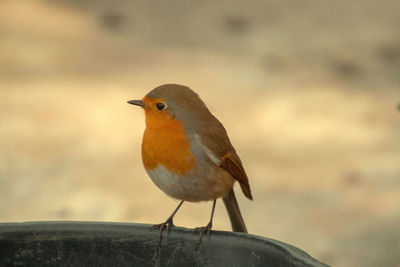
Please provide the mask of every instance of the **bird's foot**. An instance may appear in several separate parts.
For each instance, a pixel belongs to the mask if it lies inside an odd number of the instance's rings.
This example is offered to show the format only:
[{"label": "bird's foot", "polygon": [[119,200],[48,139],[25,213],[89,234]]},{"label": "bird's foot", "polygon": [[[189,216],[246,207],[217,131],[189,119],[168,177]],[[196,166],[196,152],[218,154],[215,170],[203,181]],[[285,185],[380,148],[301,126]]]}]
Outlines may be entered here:
[{"label": "bird's foot", "polygon": [[168,218],[166,221],[160,224],[153,225],[151,228],[152,229],[160,229],[159,240],[160,245],[162,240],[162,235],[165,228],[168,236],[170,229],[170,228],[174,227],[173,221],[172,218]]},{"label": "bird's foot", "polygon": [[203,235],[205,234],[209,237],[212,227],[212,222],[210,221],[206,226],[200,227],[194,229],[200,231],[199,237],[197,243],[196,241],[195,249],[197,249],[201,243]]}]

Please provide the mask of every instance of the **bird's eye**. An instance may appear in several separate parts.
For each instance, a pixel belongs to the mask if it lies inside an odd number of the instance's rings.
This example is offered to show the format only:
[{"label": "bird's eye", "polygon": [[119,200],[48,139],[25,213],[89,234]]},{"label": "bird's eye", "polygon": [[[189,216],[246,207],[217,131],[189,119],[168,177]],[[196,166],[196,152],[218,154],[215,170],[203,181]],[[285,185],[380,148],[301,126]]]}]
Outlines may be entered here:
[{"label": "bird's eye", "polygon": [[162,110],[167,106],[163,103],[157,103],[156,106],[158,110]]}]

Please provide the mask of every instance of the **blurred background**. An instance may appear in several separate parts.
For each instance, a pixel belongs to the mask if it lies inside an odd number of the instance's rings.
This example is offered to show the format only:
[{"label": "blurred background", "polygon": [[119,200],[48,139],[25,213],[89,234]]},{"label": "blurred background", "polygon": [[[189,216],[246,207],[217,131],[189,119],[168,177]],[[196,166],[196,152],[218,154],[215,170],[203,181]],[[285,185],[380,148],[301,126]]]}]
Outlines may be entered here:
[{"label": "blurred background", "polygon": [[[139,99],[156,86],[166,83],[178,83],[190,86],[199,94],[225,126],[245,166],[255,201],[246,200],[237,187],[236,192],[250,233],[280,240],[301,248],[319,260],[335,266],[397,266],[400,262],[400,111],[400,5],[398,1],[343,0],[331,1],[170,1],[28,0],[1,0],[0,9],[0,221],[69,220],[120,221],[155,224],[164,221],[178,204],[154,186],[142,167],[140,149],[144,123],[143,111],[125,103],[131,99]],[[188,227],[202,226],[208,222],[211,203],[188,204],[183,205],[175,220],[176,225]],[[218,201],[214,225],[217,230],[231,230],[222,202]]]}]

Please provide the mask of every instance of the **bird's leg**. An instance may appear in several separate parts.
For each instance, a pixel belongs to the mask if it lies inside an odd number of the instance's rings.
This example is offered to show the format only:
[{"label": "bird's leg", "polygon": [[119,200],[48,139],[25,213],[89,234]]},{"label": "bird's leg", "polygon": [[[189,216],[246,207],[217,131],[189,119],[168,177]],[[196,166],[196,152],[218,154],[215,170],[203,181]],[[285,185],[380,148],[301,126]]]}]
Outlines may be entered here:
[{"label": "bird's leg", "polygon": [[197,242],[195,246],[196,250],[201,243],[202,238],[205,232],[206,233],[208,237],[209,235],[212,227],[212,223],[215,209],[216,203],[216,198],[213,202],[212,210],[211,215],[210,221],[209,222],[206,226],[202,227],[195,228],[197,229],[195,230],[200,230],[200,234]]},{"label": "bird's leg", "polygon": [[159,228],[160,230],[160,234],[159,241],[161,244],[163,230],[164,230],[165,228],[168,235],[170,228],[174,226],[173,222],[173,218],[183,203],[184,201],[183,199],[178,206],[171,215],[166,221],[160,224],[157,224],[153,226],[152,225],[152,229]]}]

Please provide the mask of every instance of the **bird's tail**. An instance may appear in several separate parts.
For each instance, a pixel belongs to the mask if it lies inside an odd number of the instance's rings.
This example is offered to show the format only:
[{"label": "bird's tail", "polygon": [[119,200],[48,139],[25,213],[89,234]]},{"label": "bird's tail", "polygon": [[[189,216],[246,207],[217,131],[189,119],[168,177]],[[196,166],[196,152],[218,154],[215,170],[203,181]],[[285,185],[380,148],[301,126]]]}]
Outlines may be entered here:
[{"label": "bird's tail", "polygon": [[229,215],[232,227],[233,232],[242,232],[247,233],[247,230],[242,216],[239,207],[234,193],[233,188],[232,189],[228,194],[223,197],[223,201]]}]

